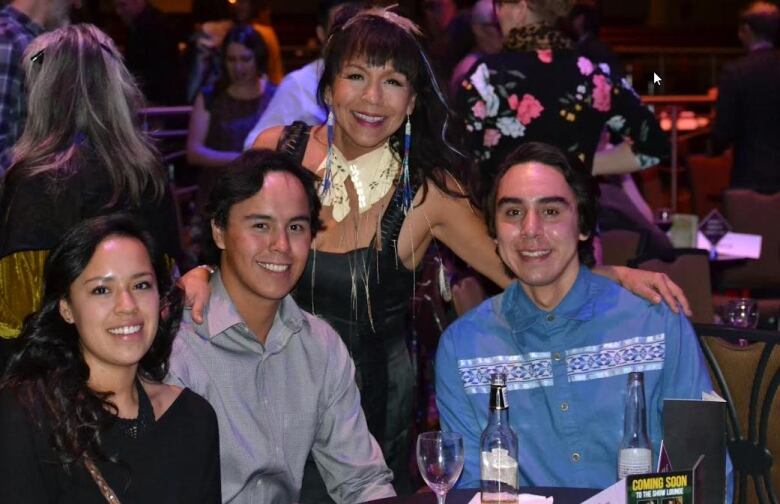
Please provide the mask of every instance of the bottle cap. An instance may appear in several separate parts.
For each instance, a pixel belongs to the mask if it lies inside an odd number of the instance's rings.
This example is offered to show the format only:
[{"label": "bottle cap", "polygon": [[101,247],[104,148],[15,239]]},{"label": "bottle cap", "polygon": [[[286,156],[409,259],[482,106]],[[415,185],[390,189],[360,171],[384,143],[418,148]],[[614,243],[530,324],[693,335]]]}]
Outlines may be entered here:
[{"label": "bottle cap", "polygon": [[643,372],[630,372],[628,377],[629,381],[642,381],[643,383]]}]

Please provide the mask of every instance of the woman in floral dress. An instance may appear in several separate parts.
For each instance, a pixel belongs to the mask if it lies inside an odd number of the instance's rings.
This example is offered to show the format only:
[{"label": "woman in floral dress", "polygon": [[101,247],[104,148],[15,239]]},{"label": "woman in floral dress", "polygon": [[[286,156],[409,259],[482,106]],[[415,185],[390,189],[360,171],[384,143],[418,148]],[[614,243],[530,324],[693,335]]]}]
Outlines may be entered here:
[{"label": "woman in floral dress", "polygon": [[[466,136],[470,153],[479,166],[481,181],[488,186],[499,162],[523,141],[539,141],[554,144],[592,168],[594,174],[618,174],[652,166],[668,155],[669,144],[652,113],[643,105],[629,83],[605,62],[594,61],[578,53],[567,36],[552,27],[555,20],[568,12],[572,0],[522,0],[515,2],[494,0],[498,20],[505,38],[504,51],[484,58],[475,66],[463,81],[456,97],[456,108],[465,119]],[[614,134],[624,138],[623,142],[609,151],[596,152],[605,126]]]}]

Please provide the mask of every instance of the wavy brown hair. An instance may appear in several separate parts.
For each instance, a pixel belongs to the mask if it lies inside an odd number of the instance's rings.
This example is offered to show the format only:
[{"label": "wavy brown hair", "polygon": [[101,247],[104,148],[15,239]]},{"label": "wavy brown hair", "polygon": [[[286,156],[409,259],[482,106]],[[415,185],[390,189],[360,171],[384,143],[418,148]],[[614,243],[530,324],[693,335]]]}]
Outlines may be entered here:
[{"label": "wavy brown hair", "polygon": [[152,188],[151,194],[159,202],[165,190],[165,180],[159,155],[139,126],[139,110],[144,104],[144,97],[123,62],[120,54],[110,37],[91,24],[75,24],[42,34],[31,42],[23,54],[22,61],[28,92],[28,111],[24,131],[12,151],[13,160],[7,176],[33,176],[46,172],[57,178],[66,178],[86,160],[104,166],[112,181],[112,195],[107,207],[127,199],[129,203],[139,204],[147,186]]}]

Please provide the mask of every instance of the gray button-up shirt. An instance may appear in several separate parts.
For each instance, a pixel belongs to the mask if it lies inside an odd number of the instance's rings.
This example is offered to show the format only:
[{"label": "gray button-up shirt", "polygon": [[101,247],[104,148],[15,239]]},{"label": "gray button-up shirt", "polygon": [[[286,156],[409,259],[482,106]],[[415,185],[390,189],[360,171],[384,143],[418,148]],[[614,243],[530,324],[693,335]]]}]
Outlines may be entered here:
[{"label": "gray button-up shirt", "polygon": [[299,498],[305,461],[311,451],[332,497],[339,503],[352,503],[393,496],[392,473],[387,467],[377,443],[368,430],[354,378],[354,364],[338,334],[325,322],[301,310],[290,296],[283,298],[264,346],[260,343],[241,318],[224,287],[219,274],[214,274],[211,283],[212,294],[201,325],[196,325],[186,311],[173,347],[168,381],[186,386],[205,397],[215,409],[219,419],[223,503],[292,503]]}]

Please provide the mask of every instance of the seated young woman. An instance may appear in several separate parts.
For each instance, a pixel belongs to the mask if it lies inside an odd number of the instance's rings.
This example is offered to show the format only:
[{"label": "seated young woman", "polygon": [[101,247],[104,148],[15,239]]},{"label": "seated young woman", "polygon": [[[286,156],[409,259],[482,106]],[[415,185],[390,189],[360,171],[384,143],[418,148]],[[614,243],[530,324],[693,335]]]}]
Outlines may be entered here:
[{"label": "seated young woman", "polygon": [[115,214],[87,220],[71,229],[46,260],[43,301],[40,310],[28,317],[23,325],[18,352],[12,356],[0,389],[0,502],[49,503],[219,503],[221,499],[217,418],[209,403],[191,391],[163,383],[183,301],[169,274],[163,257],[150,236],[128,215]]}]

